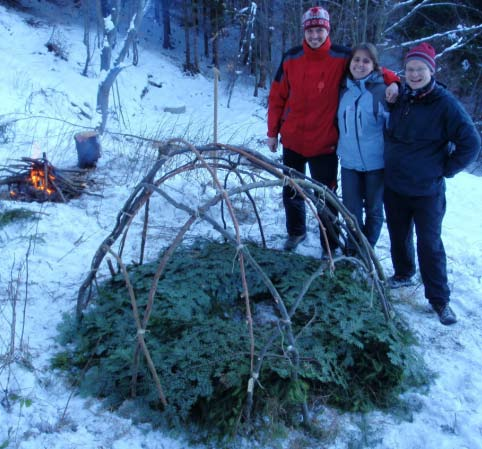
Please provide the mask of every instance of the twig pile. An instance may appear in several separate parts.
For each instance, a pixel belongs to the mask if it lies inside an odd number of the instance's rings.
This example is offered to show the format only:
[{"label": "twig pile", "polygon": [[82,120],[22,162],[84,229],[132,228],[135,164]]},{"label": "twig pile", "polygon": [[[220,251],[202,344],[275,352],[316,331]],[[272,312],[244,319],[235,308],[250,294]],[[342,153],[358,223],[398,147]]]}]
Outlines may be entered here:
[{"label": "twig pile", "polygon": [[2,168],[2,171],[11,174],[3,178],[0,178],[0,186],[4,185],[8,186],[7,198],[15,200],[30,202],[34,201],[39,202],[66,202],[73,198],[79,197],[84,191],[87,185],[85,179],[85,170],[71,169],[59,169],[53,166],[47,159],[44,153],[42,158],[36,159],[27,157],[23,157],[16,163]]}]

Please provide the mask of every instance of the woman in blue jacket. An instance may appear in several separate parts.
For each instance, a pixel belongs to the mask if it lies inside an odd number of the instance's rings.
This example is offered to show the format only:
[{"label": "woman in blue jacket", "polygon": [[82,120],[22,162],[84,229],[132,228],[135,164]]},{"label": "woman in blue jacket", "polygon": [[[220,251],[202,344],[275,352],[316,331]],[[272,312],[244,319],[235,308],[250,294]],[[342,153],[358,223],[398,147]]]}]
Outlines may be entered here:
[{"label": "woman in blue jacket", "polygon": [[[356,218],[360,227],[370,244],[374,247],[379,237],[383,223],[384,153],[384,142],[383,133],[388,114],[385,99],[385,85],[380,71],[376,47],[369,43],[363,43],[353,48],[349,64],[349,72],[342,86],[338,114],[339,138],[337,152],[340,159],[342,193],[343,203]],[[347,252],[351,253],[355,250],[354,241],[347,243]]]}]

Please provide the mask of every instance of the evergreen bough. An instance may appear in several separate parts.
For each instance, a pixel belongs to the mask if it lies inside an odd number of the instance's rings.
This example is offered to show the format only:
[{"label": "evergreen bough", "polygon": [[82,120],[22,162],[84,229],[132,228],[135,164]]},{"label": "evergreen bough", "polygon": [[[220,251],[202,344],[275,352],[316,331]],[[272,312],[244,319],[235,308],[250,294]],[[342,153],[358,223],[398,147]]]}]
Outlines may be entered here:
[{"label": "evergreen bough", "polygon": [[[53,366],[68,369],[73,381],[78,382],[82,393],[107,398],[109,406],[118,407],[135,393],[137,404],[144,409],[149,406],[151,421],[181,426],[193,421],[225,432],[234,430],[243,420],[250,374],[250,338],[248,329],[236,250],[228,244],[200,243],[190,247],[180,246],[170,259],[157,288],[154,305],[144,338],[165,392],[167,407],[161,407],[152,375],[141,356],[136,385],[132,384],[137,332],[124,277],[119,275],[100,286],[96,299],[85,311],[80,323],[73,316],[67,317],[61,327],[61,337],[66,349],[55,357]],[[388,321],[378,306],[374,305],[370,286],[356,272],[352,264],[337,265],[336,271],[316,277],[291,319],[300,361],[294,377],[292,359],[284,328],[270,293],[257,272],[248,266],[246,273],[252,306],[255,354],[266,354],[257,381],[251,416],[276,415],[290,425],[300,423],[299,404],[328,403],[346,410],[366,410],[392,405],[400,392],[425,382],[425,367],[414,349],[415,338],[399,317]],[[287,309],[294,303],[305,280],[320,266],[320,261],[309,257],[251,246],[249,251],[280,293]],[[156,263],[128,267],[128,271],[139,309],[145,307]]]}]

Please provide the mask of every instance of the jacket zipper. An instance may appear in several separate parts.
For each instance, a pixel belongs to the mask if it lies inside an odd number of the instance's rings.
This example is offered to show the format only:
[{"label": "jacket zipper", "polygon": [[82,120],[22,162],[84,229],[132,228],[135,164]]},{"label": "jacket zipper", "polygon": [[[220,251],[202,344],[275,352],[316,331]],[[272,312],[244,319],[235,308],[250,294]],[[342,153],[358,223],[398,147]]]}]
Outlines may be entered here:
[{"label": "jacket zipper", "polygon": [[367,171],[365,162],[362,153],[359,138],[359,137],[358,117],[359,113],[358,104],[361,97],[361,95],[355,102],[355,129],[356,139],[359,155],[365,172],[366,171]]}]

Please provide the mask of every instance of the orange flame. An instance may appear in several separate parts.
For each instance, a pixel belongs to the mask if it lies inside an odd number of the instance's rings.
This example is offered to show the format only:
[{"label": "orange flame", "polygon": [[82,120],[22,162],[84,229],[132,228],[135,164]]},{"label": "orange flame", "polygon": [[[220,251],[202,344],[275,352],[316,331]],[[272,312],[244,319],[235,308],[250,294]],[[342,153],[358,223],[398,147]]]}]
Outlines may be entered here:
[{"label": "orange flame", "polygon": [[45,192],[49,195],[56,193],[54,189],[50,188],[51,182],[55,180],[55,176],[49,172],[46,179],[44,171],[36,168],[32,168],[30,172],[30,182],[36,190],[40,190]]}]

